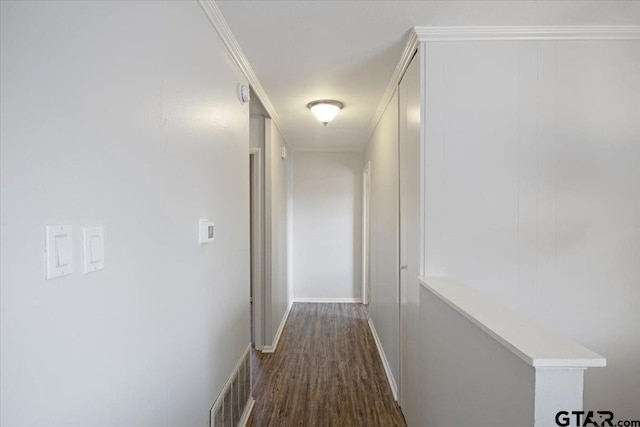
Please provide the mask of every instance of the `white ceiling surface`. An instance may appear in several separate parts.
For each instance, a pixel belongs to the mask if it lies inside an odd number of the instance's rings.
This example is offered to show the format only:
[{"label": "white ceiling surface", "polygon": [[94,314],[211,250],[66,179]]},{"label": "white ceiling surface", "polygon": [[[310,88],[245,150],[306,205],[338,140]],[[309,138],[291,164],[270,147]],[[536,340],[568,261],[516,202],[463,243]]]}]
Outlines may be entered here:
[{"label": "white ceiling surface", "polygon": [[[640,25],[640,1],[320,1],[265,1],[219,0],[216,2],[279,116],[280,129],[289,145],[296,148],[363,148],[368,139],[371,123],[404,47],[409,29],[414,26],[555,25]],[[345,103],[345,108],[328,127],[323,127],[305,106],[311,101],[324,98],[335,99]]]}]

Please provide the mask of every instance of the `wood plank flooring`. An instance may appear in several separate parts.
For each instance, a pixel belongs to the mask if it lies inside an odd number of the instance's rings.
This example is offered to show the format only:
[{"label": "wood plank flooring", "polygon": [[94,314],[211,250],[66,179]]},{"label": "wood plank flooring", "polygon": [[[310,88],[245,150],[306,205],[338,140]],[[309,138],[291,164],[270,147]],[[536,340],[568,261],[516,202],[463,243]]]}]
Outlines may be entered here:
[{"label": "wood plank flooring", "polygon": [[253,395],[256,401],[248,426],[406,426],[401,410],[394,400],[372,335],[367,322],[367,310],[362,304],[328,304],[294,303],[275,354],[264,354],[254,351],[252,357]]}]

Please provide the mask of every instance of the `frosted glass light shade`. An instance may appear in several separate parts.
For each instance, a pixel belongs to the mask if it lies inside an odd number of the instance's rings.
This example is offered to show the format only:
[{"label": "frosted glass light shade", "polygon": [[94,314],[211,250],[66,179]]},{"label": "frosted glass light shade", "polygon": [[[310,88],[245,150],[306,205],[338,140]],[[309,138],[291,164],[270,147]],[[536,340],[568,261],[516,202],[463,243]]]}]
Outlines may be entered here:
[{"label": "frosted glass light shade", "polygon": [[337,101],[329,100],[323,100],[319,101],[315,101],[308,104],[308,107],[320,122],[324,123],[325,125],[333,120],[343,107],[343,104]]}]

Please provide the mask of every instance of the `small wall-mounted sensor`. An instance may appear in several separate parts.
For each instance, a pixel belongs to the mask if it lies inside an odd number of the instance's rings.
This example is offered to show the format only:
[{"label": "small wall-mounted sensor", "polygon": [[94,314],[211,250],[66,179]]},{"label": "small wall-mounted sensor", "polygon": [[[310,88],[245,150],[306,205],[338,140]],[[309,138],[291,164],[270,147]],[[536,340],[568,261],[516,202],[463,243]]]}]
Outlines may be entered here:
[{"label": "small wall-mounted sensor", "polygon": [[286,160],[287,156],[287,150],[285,146],[282,146],[281,149],[281,158],[284,160]]},{"label": "small wall-mounted sensor", "polygon": [[215,223],[208,220],[199,220],[199,243],[204,244],[208,243],[214,240],[215,234]]},{"label": "small wall-mounted sensor", "polygon": [[250,90],[248,85],[243,85],[242,83],[238,83],[237,86],[237,95],[239,100],[241,104],[243,104],[250,101]]}]

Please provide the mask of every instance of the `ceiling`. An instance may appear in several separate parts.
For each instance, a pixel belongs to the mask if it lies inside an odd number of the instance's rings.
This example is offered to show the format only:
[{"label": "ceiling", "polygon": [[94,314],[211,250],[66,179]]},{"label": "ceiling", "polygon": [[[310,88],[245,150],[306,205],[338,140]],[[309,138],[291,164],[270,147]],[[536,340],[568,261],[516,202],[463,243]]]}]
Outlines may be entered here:
[{"label": "ceiling", "polygon": [[[248,59],[278,116],[278,125],[287,143],[294,148],[346,149],[363,148],[369,138],[375,114],[403,50],[410,29],[414,26],[551,25],[640,25],[640,1],[363,1],[313,1],[217,0],[217,4],[244,53]],[[305,106],[316,99],[335,99],[345,103],[345,109],[325,128]]]}]

